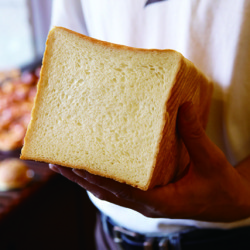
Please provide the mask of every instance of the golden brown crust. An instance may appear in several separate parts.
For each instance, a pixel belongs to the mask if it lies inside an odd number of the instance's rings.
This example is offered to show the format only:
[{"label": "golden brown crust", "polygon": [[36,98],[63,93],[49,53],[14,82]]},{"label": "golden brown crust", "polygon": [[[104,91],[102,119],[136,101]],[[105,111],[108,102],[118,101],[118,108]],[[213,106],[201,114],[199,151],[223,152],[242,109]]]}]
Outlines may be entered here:
[{"label": "golden brown crust", "polygon": [[183,173],[189,162],[189,155],[176,129],[176,120],[179,107],[184,103],[191,100],[196,108],[200,121],[204,128],[207,124],[211,99],[213,90],[212,82],[203,74],[189,61],[183,57],[181,58],[179,70],[174,84],[171,90],[170,98],[166,104],[166,121],[162,134],[162,139],[159,147],[160,150],[157,156],[156,163],[151,181],[148,185],[149,190],[155,186],[161,186],[167,184]]},{"label": "golden brown crust", "polygon": [[[26,142],[27,144],[29,139],[27,135],[31,129],[30,129],[32,121],[35,115],[36,106],[37,104],[37,100],[41,94],[41,83],[44,77],[45,77],[45,72],[44,74],[45,69],[47,66],[46,59],[48,55],[49,58],[48,51],[48,44],[52,33],[50,32],[48,36],[48,38],[46,42],[46,46],[43,58],[42,65],[40,73],[40,78],[37,84],[37,91],[36,95],[34,99],[34,104],[31,113],[31,120],[27,128],[26,134],[23,141],[25,146]],[[25,159],[24,155],[26,154],[25,147],[22,147],[20,159],[26,160]]]}]

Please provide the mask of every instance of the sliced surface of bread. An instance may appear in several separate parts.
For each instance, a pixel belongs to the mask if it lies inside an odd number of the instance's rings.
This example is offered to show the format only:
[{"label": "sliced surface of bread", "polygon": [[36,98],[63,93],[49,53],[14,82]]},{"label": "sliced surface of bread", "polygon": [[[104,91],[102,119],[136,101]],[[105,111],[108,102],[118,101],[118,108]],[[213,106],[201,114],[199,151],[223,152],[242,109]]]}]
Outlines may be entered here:
[{"label": "sliced surface of bread", "polygon": [[146,190],[155,186],[167,184],[186,167],[189,157],[176,129],[176,119],[179,106],[187,101],[192,101],[196,107],[201,121],[205,128],[207,121],[212,92],[212,84],[210,80],[178,52],[172,50],[140,49],[117,45],[90,38],[61,27],[55,27],[50,31],[47,41],[36,99],[21,155],[21,159],[33,160],[57,164],[68,167],[88,170],[91,173],[110,178]]}]

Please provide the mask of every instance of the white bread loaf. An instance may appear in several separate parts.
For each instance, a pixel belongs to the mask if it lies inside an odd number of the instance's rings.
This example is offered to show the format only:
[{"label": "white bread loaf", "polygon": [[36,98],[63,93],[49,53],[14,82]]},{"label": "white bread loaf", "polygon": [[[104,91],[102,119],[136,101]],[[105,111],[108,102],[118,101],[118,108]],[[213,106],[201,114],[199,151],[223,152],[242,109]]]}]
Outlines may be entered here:
[{"label": "white bread loaf", "polygon": [[21,159],[26,159],[47,162],[73,168],[84,169],[91,173],[107,177],[146,190],[157,185],[166,185],[182,171],[190,160],[176,129],[176,119],[179,106],[187,101],[192,101],[197,108],[202,124],[206,125],[212,92],[212,83],[189,61],[176,51],[170,50],[146,50],[117,45],[97,40],[60,27],[55,27],[49,33],[36,99],[22,152]]}]

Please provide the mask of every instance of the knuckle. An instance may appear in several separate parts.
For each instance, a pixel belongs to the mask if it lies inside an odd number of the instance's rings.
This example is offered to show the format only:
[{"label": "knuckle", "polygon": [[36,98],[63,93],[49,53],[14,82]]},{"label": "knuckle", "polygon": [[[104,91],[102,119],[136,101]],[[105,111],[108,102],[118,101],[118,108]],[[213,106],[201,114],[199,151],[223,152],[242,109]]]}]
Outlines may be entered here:
[{"label": "knuckle", "polygon": [[182,125],[184,126],[179,126],[178,128],[180,132],[181,136],[185,137],[183,138],[195,139],[199,139],[205,136],[205,131],[199,121],[198,120],[195,122],[191,122],[193,123]]},{"label": "knuckle", "polygon": [[197,125],[197,126],[194,127],[190,132],[190,137],[194,139],[199,139],[203,137],[205,133],[202,127]]}]

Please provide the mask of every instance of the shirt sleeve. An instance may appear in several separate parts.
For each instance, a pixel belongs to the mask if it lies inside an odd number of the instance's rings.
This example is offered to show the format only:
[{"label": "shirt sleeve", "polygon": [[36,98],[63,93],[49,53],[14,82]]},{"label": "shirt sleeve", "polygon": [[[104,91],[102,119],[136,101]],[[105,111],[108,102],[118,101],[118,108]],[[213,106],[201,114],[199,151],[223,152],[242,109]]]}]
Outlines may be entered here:
[{"label": "shirt sleeve", "polygon": [[61,26],[79,33],[86,35],[88,35],[87,29],[83,13],[83,7],[81,1],[82,0],[70,0],[72,1],[64,0],[53,0],[52,9],[51,25],[50,28],[54,26]]}]

